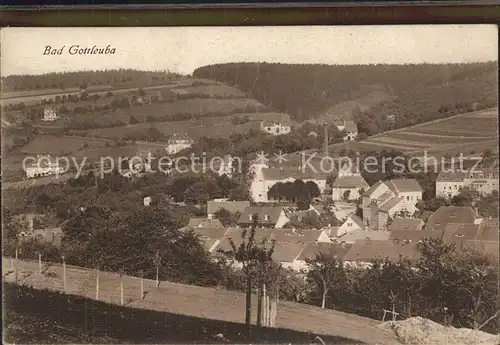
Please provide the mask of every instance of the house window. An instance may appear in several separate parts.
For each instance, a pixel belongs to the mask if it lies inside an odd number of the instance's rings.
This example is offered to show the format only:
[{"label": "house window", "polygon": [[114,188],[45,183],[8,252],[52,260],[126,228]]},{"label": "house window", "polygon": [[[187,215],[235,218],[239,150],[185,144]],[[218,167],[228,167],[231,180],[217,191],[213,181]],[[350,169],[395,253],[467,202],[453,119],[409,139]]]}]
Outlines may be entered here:
[{"label": "house window", "polygon": [[411,200],[410,199],[409,195],[408,197],[407,195],[407,201]]},{"label": "house window", "polygon": [[279,134],[279,127],[276,128],[276,133]]},{"label": "house window", "polygon": [[348,223],[348,225],[347,223],[348,227],[352,227],[352,223]]}]

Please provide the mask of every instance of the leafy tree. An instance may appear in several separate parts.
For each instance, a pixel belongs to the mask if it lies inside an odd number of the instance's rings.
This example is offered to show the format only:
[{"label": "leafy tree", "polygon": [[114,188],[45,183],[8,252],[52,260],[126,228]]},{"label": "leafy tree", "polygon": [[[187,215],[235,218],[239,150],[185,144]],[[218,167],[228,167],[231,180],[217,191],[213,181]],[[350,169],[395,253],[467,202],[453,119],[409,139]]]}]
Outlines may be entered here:
[{"label": "leafy tree", "polygon": [[466,187],[461,190],[459,194],[454,196],[452,199],[452,205],[457,206],[474,206],[477,201],[479,200],[480,194],[475,190]]},{"label": "leafy tree", "polygon": [[335,254],[331,253],[319,252],[314,258],[306,260],[308,267],[308,279],[310,279],[321,292],[321,307],[325,309],[327,294],[330,288],[331,288],[335,285],[342,284],[346,277],[342,262]]},{"label": "leafy tree", "polygon": [[438,197],[427,200],[421,200],[417,203],[417,207],[421,212],[426,211],[431,211],[433,212],[443,206],[449,206],[451,202],[447,199],[439,197]]},{"label": "leafy tree", "polygon": [[240,212],[231,213],[231,212],[223,208],[221,208],[216,212],[214,213],[214,217],[219,220],[220,220],[223,225],[226,226],[236,226],[241,214]]}]

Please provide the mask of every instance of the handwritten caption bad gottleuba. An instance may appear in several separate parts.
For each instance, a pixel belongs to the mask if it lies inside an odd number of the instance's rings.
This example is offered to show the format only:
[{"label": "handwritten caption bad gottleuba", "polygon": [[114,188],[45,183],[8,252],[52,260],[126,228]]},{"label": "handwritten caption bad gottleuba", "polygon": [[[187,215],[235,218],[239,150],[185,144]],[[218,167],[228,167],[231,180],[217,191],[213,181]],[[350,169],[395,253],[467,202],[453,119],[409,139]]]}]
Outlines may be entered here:
[{"label": "handwritten caption bad gottleuba", "polygon": [[116,53],[116,48],[114,48],[109,45],[105,47],[101,47],[97,46],[87,47],[79,45],[72,45],[67,48],[63,46],[59,48],[54,48],[50,46],[45,46],[43,53],[43,55],[62,55],[67,52],[71,55],[112,55]]}]

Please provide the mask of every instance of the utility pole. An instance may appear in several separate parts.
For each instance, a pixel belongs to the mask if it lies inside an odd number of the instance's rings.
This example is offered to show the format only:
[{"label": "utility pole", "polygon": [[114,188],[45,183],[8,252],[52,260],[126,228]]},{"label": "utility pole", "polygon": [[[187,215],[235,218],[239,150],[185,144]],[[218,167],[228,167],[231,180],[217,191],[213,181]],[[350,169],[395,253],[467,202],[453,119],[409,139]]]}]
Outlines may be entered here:
[{"label": "utility pole", "polygon": [[38,254],[39,273],[42,274],[42,263],[41,258],[42,256],[40,252]]},{"label": "utility pole", "polygon": [[328,157],[329,153],[329,143],[328,130],[328,126],[327,122],[325,122],[324,127],[324,156],[327,157]]}]

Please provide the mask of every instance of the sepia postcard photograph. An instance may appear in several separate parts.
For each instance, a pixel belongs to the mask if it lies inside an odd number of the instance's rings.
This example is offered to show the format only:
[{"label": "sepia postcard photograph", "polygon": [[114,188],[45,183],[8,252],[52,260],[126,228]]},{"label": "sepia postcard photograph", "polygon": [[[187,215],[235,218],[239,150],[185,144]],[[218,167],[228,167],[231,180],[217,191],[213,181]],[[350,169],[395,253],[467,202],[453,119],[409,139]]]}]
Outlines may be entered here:
[{"label": "sepia postcard photograph", "polygon": [[231,344],[500,345],[499,234],[498,29],[496,25],[459,25],[103,27],[9,27],[1,29],[1,142],[3,342],[7,344]]}]

